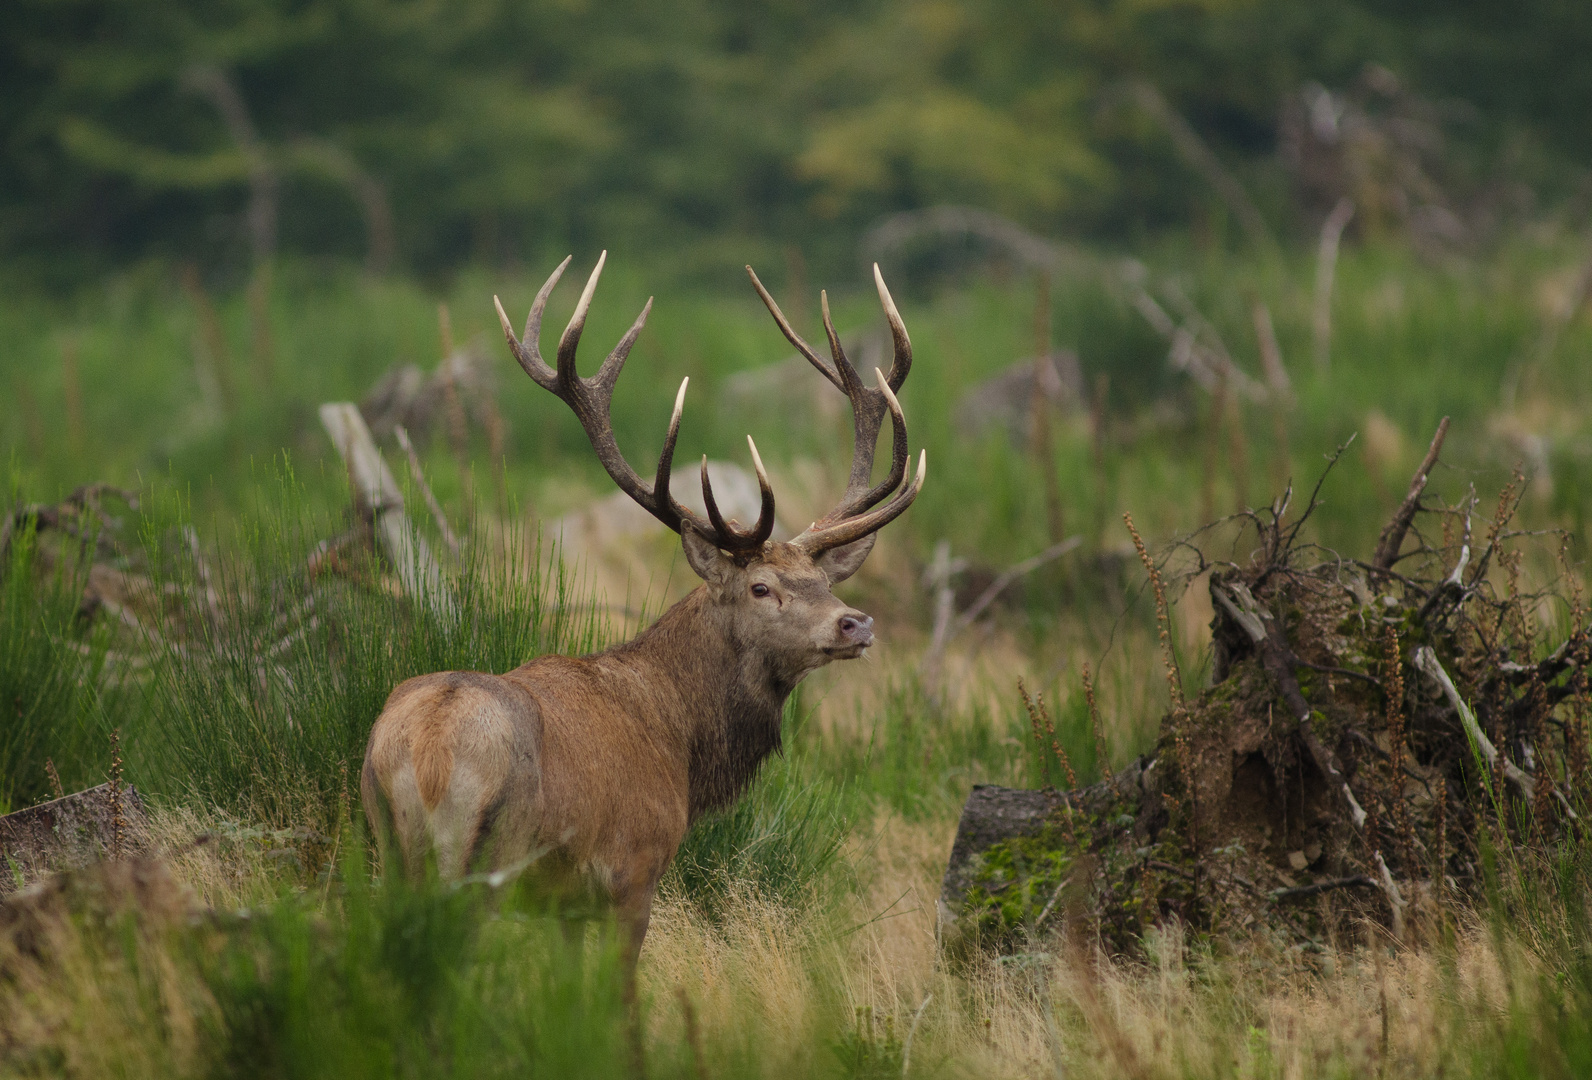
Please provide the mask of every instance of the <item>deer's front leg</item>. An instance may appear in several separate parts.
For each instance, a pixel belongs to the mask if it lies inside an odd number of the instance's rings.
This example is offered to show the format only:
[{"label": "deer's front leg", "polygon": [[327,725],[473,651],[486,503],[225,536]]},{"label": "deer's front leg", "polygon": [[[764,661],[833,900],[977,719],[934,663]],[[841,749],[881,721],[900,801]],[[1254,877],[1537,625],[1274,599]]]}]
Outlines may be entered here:
[{"label": "deer's front leg", "polygon": [[644,1042],[642,1033],[637,982],[637,969],[640,951],[649,926],[651,909],[662,868],[654,872],[640,876],[632,883],[616,883],[613,895],[620,938],[622,993],[627,1016],[627,1026],[634,1072],[637,1077],[646,1077]]},{"label": "deer's front leg", "polygon": [[651,910],[662,870],[649,867],[626,882],[617,882],[613,894],[621,957],[626,985],[627,1000],[633,1000],[635,973],[641,949],[650,924]]}]

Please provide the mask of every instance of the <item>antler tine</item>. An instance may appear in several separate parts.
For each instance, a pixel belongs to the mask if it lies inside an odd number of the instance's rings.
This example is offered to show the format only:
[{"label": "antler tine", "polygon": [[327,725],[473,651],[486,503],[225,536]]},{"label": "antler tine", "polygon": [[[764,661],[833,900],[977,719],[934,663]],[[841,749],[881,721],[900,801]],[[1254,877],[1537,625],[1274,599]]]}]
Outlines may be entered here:
[{"label": "antler tine", "polygon": [[921,491],[926,475],[926,449],[920,455],[916,474],[912,482],[902,487],[893,500],[869,512],[845,519],[826,527],[815,525],[793,540],[792,544],[813,555],[852,543],[882,528],[906,510]]},{"label": "antler tine", "polygon": [[842,344],[834,327],[827,298],[827,290],[821,290],[820,297],[823,324],[837,372],[840,376],[842,387],[849,397],[856,398],[863,386],[853,366],[845,354]]},{"label": "antler tine", "polygon": [[530,310],[522,339],[517,339],[499,298],[494,294],[494,304],[504,333],[513,354],[524,371],[542,387],[554,391],[557,385],[557,373],[542,359],[539,348],[539,338],[542,316],[548,298],[572,260],[572,255],[566,257],[553,272],[536,295]]},{"label": "antler tine", "polygon": [[711,525],[720,543],[735,536],[735,532],[722,516],[712,492],[708,469],[708,456],[704,454],[701,460],[701,485],[705,505]]},{"label": "antler tine", "polygon": [[686,524],[711,537],[711,526],[697,514],[677,501],[669,491],[670,473],[688,379],[680,386],[654,483],[649,486],[626,461],[617,444],[609,414],[614,386],[652,308],[651,298],[592,379],[581,379],[576,370],[576,353],[593,294],[607,257],[605,251],[588,279],[574,313],[560,340],[556,371],[541,360],[537,340],[546,300],[571,260],[564,260],[544,285],[533,303],[523,344],[515,339],[500,301],[496,304],[505,334],[517,360],[534,380],[566,403],[578,418],[602,466],[619,489],[659,520],[678,533]]},{"label": "antler tine", "polygon": [[761,502],[758,523],[753,533],[753,541],[760,546],[771,537],[775,521],[775,501],[773,492],[760,455],[750,434],[747,439],[760,489]]},{"label": "antler tine", "polygon": [[611,398],[613,389],[641,331],[644,327],[653,303],[654,297],[650,297],[630,328],[616,345],[590,382]]},{"label": "antler tine", "polygon": [[573,254],[567,256],[555,269],[534,298],[528,316],[523,336],[526,341],[539,342],[542,318],[548,298],[573,260]]},{"label": "antler tine", "polygon": [[773,492],[754,442],[747,436],[760,486],[761,504],[758,522],[752,530],[745,531],[737,527],[737,521],[725,522],[712,491],[706,454],[702,457],[701,480],[704,501],[717,545],[728,551],[751,551],[760,549],[772,534],[775,516],[775,502]]},{"label": "antler tine", "polygon": [[762,284],[751,266],[747,265],[746,270],[755,288],[787,340],[831,383],[844,392],[845,387],[837,373],[824,363],[813,348],[793,329],[774,299]]},{"label": "antler tine", "polygon": [[603,250],[585,286],[570,320],[561,337],[557,354],[557,375],[561,388],[572,389],[580,385],[575,362],[576,354],[594,292],[605,264],[607,252]]},{"label": "antler tine", "polygon": [[[866,387],[847,358],[836,331],[825,292],[820,292],[824,327],[834,359],[833,369],[819,360],[811,348],[793,330],[750,266],[746,267],[752,282],[784,334],[825,377],[848,397],[852,406],[854,434],[853,460],[846,488],[835,508],[813,525],[822,530],[873,508],[899,487],[909,464],[904,417],[893,393],[903,385],[912,365],[911,344],[903,322],[876,263],[873,276],[894,342],[894,356],[888,376],[879,375],[879,389]],[[887,410],[891,413],[893,441],[892,467],[889,476],[881,484],[869,486],[883,418]]]},{"label": "antler tine", "polygon": [[879,390],[886,402],[892,421],[892,458],[891,469],[887,477],[867,493],[861,504],[861,509],[870,508],[891,494],[902,483],[909,460],[909,451],[904,412],[885,375],[876,366],[875,373]]},{"label": "antler tine", "polygon": [[653,498],[658,505],[667,509],[679,519],[694,518],[694,514],[675,500],[670,490],[673,458],[683,410],[683,405],[689,381],[687,377],[682,380],[675,402],[664,445],[660,455],[652,490]]},{"label": "antler tine", "polygon": [[909,336],[891,295],[884,281],[878,263],[873,263],[873,272],[876,286],[892,335],[894,347],[894,356],[888,379],[891,389],[899,391],[909,373],[912,361],[912,350]]}]

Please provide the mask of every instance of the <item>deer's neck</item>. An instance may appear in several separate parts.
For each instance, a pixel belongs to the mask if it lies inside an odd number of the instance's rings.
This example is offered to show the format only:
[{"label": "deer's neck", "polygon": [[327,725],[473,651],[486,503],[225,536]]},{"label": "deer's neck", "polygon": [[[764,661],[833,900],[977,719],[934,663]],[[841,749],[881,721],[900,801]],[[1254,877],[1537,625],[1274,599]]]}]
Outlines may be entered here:
[{"label": "deer's neck", "polygon": [[689,765],[689,817],[729,805],[745,791],[766,756],[781,749],[781,723],[784,704],[796,683],[788,673],[780,673],[770,657],[738,640],[727,614],[711,602],[706,589],[698,587],[634,640],[613,650],[615,656],[647,669],[660,688],[667,687],[674,707],[665,710],[665,718]]}]

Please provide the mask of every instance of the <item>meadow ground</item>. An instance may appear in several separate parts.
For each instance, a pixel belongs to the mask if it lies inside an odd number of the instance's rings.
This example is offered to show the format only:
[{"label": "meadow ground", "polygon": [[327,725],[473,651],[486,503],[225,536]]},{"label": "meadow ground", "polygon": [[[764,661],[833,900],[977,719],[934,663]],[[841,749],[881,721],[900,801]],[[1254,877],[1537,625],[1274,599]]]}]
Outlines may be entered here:
[{"label": "meadow ground", "polygon": [[[1034,283],[1022,277],[905,281],[897,290],[918,358],[903,398],[914,442],[931,450],[930,484],[845,592],[878,618],[885,640],[868,660],[821,671],[792,702],[785,744],[740,808],[697,827],[671,873],[641,964],[651,1076],[1274,1076],[1583,1075],[1592,1057],[1592,850],[1577,837],[1540,859],[1500,851],[1486,888],[1413,947],[1397,948],[1369,929],[1305,952],[1277,939],[1211,940],[1163,925],[1134,957],[1105,956],[1086,938],[1039,935],[1008,956],[945,957],[937,943],[935,902],[962,800],[977,781],[1037,787],[1057,764],[1030,739],[1016,679],[1044,693],[1081,784],[1100,775],[1080,672],[1095,671],[1106,753],[1118,764],[1152,747],[1166,700],[1151,605],[1119,515],[1130,510],[1174,578],[1176,646],[1185,686],[1202,686],[1209,662],[1209,601],[1175,538],[1320,472],[1321,455],[1359,433],[1325,490],[1308,538],[1332,550],[1368,551],[1441,416],[1454,425],[1431,496],[1452,506],[1474,485],[1488,498],[1524,463],[1526,525],[1581,533],[1592,497],[1592,328],[1581,309],[1582,247],[1550,238],[1434,266],[1393,248],[1345,253],[1325,364],[1315,360],[1312,262],[1166,250],[1148,261],[1144,288],[1202,348],[1266,383],[1255,309],[1263,301],[1275,328],[1290,388],[1248,400],[1238,380],[1206,390],[1177,369],[1115,269],[1054,280],[1052,342],[1078,349],[1081,392],[1056,406],[1048,461],[1033,440],[958,422],[966,390],[1034,351]],[[522,310],[536,283],[465,274],[444,290],[456,341],[479,333],[499,364],[495,397],[506,435],[479,424],[458,456],[442,428],[420,452],[439,500],[468,540],[451,577],[459,620],[396,593],[378,565],[318,579],[302,570],[317,545],[346,531],[346,482],[313,418],[317,402],[360,397],[391,363],[435,364],[437,297],[408,282],[363,282],[302,267],[283,273],[263,346],[242,302],[197,301],[154,267],[76,305],[10,304],[0,376],[18,404],[0,417],[16,501],[52,501],[91,479],[140,489],[140,509],[108,511],[104,565],[170,585],[168,600],[122,620],[78,614],[85,567],[52,532],[14,534],[0,581],[0,701],[11,704],[0,746],[0,800],[15,809],[49,796],[53,768],[69,789],[103,779],[117,729],[129,779],[153,806],[146,862],[43,899],[0,950],[0,1072],[18,1075],[620,1075],[628,1071],[615,965],[599,934],[574,963],[533,898],[483,884],[409,892],[370,867],[349,776],[385,693],[406,675],[456,666],[500,671],[543,651],[583,650],[626,634],[691,584],[666,537],[641,535],[559,568],[535,542],[538,527],[608,490],[573,419],[500,356],[489,296]],[[682,447],[733,460],[743,432],[755,433],[788,513],[799,516],[838,485],[837,418],[774,387],[733,389],[732,374],[780,360],[789,350],[749,294],[662,296],[615,401],[619,438],[644,472],[680,376],[692,375]],[[1060,538],[1081,535],[1076,551],[1024,578],[925,670],[935,599],[923,576],[940,541],[969,563],[953,581],[959,610],[999,571]],[[592,353],[619,336],[646,293],[617,266],[599,293],[587,337]],[[874,301],[863,292],[836,298],[842,332],[870,326]],[[1231,529],[1199,538],[1209,557],[1246,560]],[[1526,576],[1549,580],[1558,543],[1546,536]],[[571,286],[555,295],[552,325],[574,304]]]}]

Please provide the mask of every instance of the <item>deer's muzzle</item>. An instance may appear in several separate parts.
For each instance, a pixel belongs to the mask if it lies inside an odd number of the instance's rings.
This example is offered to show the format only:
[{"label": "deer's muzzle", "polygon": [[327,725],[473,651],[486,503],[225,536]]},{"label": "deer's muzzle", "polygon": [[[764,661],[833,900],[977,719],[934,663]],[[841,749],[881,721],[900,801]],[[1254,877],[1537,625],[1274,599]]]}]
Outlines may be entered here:
[{"label": "deer's muzzle", "polygon": [[873,644],[874,638],[872,628],[874,619],[859,612],[848,612],[839,618],[837,624],[838,636],[842,645],[835,651],[839,654],[853,657],[859,655],[862,650]]}]

